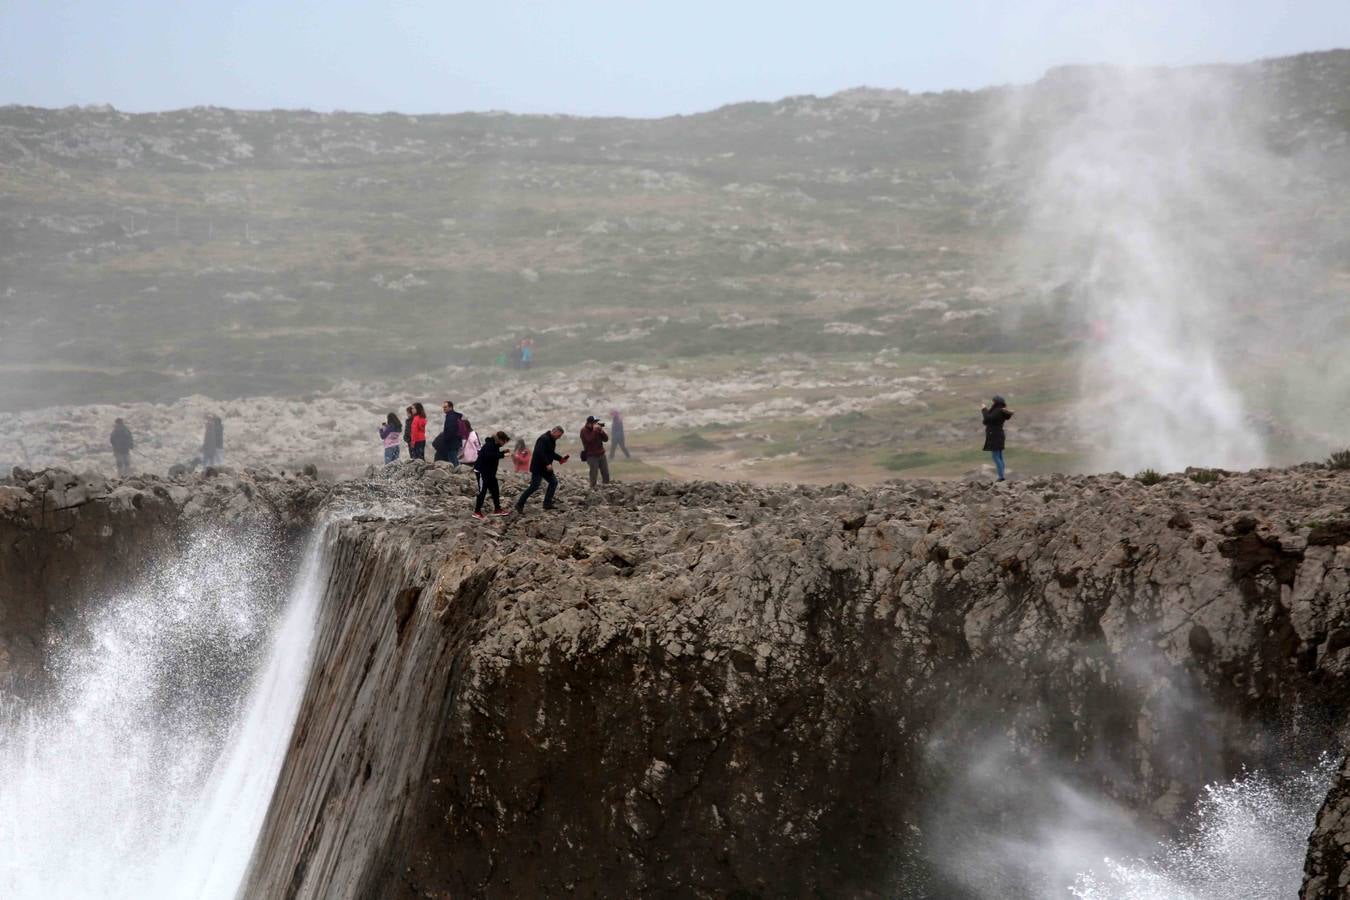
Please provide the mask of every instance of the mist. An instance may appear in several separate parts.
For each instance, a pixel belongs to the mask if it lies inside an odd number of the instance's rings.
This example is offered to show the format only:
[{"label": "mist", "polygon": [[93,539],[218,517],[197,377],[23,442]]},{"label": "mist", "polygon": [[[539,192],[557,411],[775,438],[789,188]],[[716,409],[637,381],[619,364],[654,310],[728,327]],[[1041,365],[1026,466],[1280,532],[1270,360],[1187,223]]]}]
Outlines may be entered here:
[{"label": "mist", "polygon": [[1167,69],[1076,67],[1053,71],[1032,89],[1007,92],[990,125],[995,167],[1013,173],[1020,226],[1009,248],[1018,282],[1030,295],[1067,301],[1080,337],[1077,421],[1091,470],[1179,470],[1189,466],[1247,468],[1316,455],[1347,435],[1325,417],[1330,385],[1346,385],[1350,367],[1342,353],[1327,353],[1329,247],[1345,239],[1318,217],[1330,173],[1314,128],[1284,121],[1262,66]]}]

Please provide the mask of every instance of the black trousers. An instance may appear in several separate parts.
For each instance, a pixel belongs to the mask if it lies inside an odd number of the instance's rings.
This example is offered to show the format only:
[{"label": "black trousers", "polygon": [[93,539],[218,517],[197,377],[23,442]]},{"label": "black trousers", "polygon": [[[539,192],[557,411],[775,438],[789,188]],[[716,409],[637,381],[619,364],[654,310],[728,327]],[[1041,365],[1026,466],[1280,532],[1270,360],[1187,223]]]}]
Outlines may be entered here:
[{"label": "black trousers", "polygon": [[481,471],[474,470],[477,477],[478,490],[475,508],[476,512],[481,511],[486,496],[490,493],[494,504],[494,511],[501,509],[498,477],[494,474],[486,477]]},{"label": "black trousers", "polygon": [[558,484],[556,476],[551,471],[531,472],[531,483],[518,498],[515,505],[518,511],[523,511],[526,501],[538,488],[542,482],[547,482],[548,486],[545,493],[544,504],[545,508],[552,507]]},{"label": "black trousers", "polygon": [[425,442],[417,442],[410,445],[409,455],[411,459],[416,459],[425,460]]}]

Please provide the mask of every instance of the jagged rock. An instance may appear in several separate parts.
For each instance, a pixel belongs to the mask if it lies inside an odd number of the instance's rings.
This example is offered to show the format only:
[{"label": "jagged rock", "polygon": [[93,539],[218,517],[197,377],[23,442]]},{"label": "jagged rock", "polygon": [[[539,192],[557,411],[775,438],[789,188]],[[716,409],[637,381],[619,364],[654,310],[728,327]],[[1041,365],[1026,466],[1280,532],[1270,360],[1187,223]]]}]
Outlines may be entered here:
[{"label": "jagged rock", "polygon": [[[944,834],[931,809],[960,786],[948,758],[994,738],[1033,758],[1060,759],[1096,790],[1158,822],[1179,820],[1203,783],[1287,756],[1291,748],[1269,738],[1299,712],[1303,745],[1329,746],[1350,702],[1350,545],[1338,538],[1350,501],[1350,475],[1310,469],[1233,474],[1203,487],[1183,479],[1148,487],[1120,476],[1035,479],[1009,485],[896,482],[872,488],[636,483],[587,496],[579,476],[563,476],[567,512],[471,521],[473,479],[427,463],[383,467],[360,481],[329,483],[254,470],[103,484],[53,469],[0,485],[0,671],[15,690],[37,678],[44,631],[200,526],[271,529],[294,544],[310,523],[330,517],[325,596],[308,690],[243,895],[249,896],[786,895],[963,895],[938,864]],[[1328,799],[1309,858],[1308,897],[1336,897],[1345,787]]]}]

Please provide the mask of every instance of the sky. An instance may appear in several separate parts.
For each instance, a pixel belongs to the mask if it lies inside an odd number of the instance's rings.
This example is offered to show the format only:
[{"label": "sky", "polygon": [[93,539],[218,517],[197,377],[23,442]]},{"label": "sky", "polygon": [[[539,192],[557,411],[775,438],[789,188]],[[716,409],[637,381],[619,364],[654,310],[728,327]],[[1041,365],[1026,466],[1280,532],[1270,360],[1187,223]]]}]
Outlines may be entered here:
[{"label": "sky", "polygon": [[200,105],[421,113],[498,109],[516,112],[650,117],[702,111],[733,102],[832,92],[860,85],[928,91],[1033,81],[1055,64],[1104,62],[1155,65],[1243,61],[1350,45],[1350,0],[863,0],[796,2],[749,0],[314,0],[0,0],[0,103],[50,106],[109,103],[126,111],[155,111]]}]

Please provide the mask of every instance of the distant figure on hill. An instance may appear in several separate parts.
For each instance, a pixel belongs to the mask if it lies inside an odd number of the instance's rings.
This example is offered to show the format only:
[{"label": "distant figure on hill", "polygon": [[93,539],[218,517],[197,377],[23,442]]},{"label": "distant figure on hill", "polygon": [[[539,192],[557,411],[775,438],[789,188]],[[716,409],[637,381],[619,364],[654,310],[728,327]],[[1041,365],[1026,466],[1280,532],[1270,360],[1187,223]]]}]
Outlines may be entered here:
[{"label": "distant figure on hill", "polygon": [[459,457],[462,444],[461,424],[463,420],[462,415],[455,411],[453,402],[447,400],[443,402],[441,408],[444,415],[443,428],[433,441],[433,448],[435,449],[434,460],[450,462],[453,468],[458,469],[460,464]]},{"label": "distant figure on hill", "polygon": [[205,418],[206,426],[201,455],[203,466],[217,466],[223,464],[223,422],[219,416],[209,413]]},{"label": "distant figure on hill", "polygon": [[384,453],[384,464],[389,465],[398,461],[400,452],[399,444],[403,433],[403,425],[394,412],[389,412],[385,423],[379,427],[379,433],[383,443]]},{"label": "distant figure on hill", "polygon": [[1005,467],[1004,456],[1005,440],[1004,423],[1013,416],[1013,412],[1007,408],[1006,400],[1000,395],[994,395],[989,407],[981,407],[982,420],[985,428],[985,440],[983,449],[990,452],[997,471],[997,480],[1001,482],[1005,481]]},{"label": "distant figure on hill", "polygon": [[509,513],[502,508],[500,501],[500,491],[497,473],[499,464],[505,454],[504,448],[510,439],[506,432],[498,431],[484,442],[479,450],[473,465],[478,484],[478,490],[473,517],[479,519],[485,518],[482,508],[486,496],[490,493],[494,503],[494,515],[505,516]]},{"label": "distant figure on hill", "polygon": [[411,432],[410,458],[425,461],[425,452],[427,419],[423,404],[416,401],[413,405],[413,414]]},{"label": "distant figure on hill", "polygon": [[527,446],[525,440],[522,438],[517,440],[512,457],[513,465],[516,472],[528,472],[530,469],[531,452]]},{"label": "distant figure on hill", "polygon": [[525,369],[531,369],[534,352],[534,340],[526,338],[522,343],[520,350],[521,367]]},{"label": "distant figure on hill", "polygon": [[116,418],[111,434],[110,439],[114,454],[118,478],[127,478],[131,473],[130,454],[134,446],[134,441],[132,433],[122,418]]},{"label": "distant figure on hill", "polygon": [[543,504],[545,511],[556,508],[554,501],[558,483],[552,468],[554,462],[565,463],[571,456],[556,454],[556,442],[564,433],[562,426],[556,426],[552,429],[540,435],[533,449],[530,463],[531,483],[518,498],[515,505],[518,513],[523,513],[528,499],[541,483],[547,481],[548,485]]},{"label": "distant figure on hill", "polygon": [[403,426],[403,440],[408,446],[409,459],[412,459],[412,425],[415,414],[415,409],[412,405],[408,405],[405,410],[406,417]]},{"label": "distant figure on hill", "polygon": [[580,431],[580,439],[583,447],[582,458],[588,465],[590,489],[595,489],[598,476],[602,477],[604,484],[610,484],[610,476],[604,444],[610,440],[604,429],[604,425],[593,416],[588,416],[585,424]]},{"label": "distant figure on hill", "polygon": [[624,422],[621,413],[617,408],[610,411],[611,423],[612,445],[615,450],[622,450],[626,459],[631,459],[631,454],[626,446]]}]

